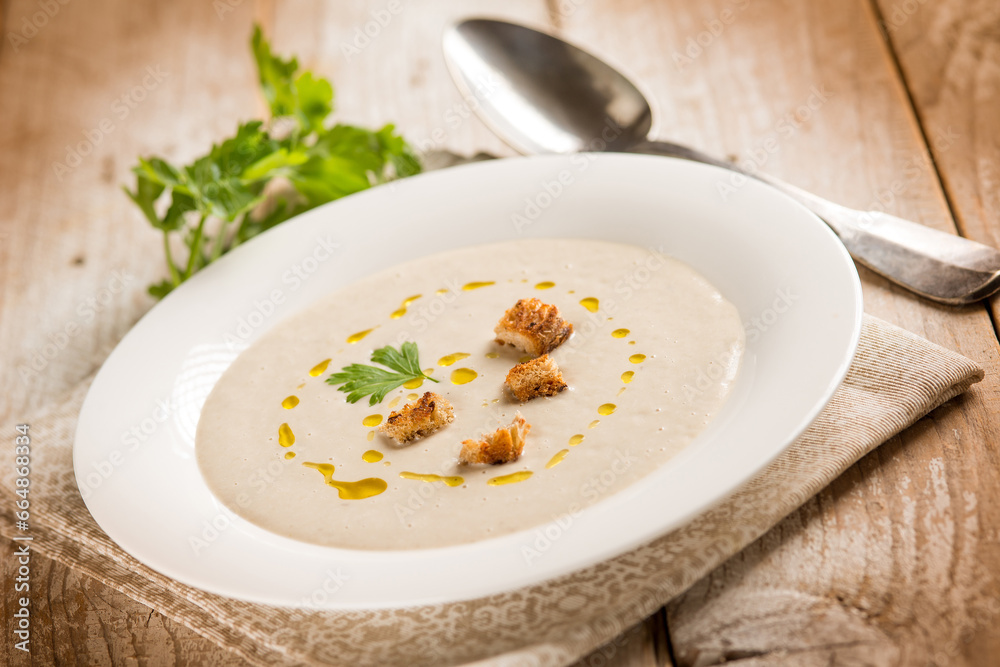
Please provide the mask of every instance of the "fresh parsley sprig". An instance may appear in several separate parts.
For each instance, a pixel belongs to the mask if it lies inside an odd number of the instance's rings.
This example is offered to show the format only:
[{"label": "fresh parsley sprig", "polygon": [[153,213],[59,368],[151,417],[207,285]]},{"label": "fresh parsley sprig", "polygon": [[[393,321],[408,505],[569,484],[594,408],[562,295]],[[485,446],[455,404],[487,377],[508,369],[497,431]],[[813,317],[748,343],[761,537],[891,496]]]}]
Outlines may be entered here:
[{"label": "fresh parsley sprig", "polygon": [[353,403],[370,394],[369,405],[373,406],[382,401],[389,392],[412,380],[425,379],[437,382],[439,381],[423,373],[420,366],[417,345],[412,342],[403,342],[399,350],[389,346],[375,350],[371,356],[371,361],[387,367],[393,371],[369,365],[353,364],[345,367],[339,372],[332,375],[325,381],[332,385],[342,385],[337,389],[348,394],[346,401]]},{"label": "fresh parsley sprig", "polygon": [[[333,107],[334,90],[330,82],[307,71],[299,73],[297,58],[283,59],[273,54],[258,25],[250,41],[263,94],[270,107],[271,122],[253,121],[240,124],[235,136],[211,147],[209,153],[180,168],[159,157],[141,158],[133,171],[136,176],[135,190],[124,189],[153,227],[162,231],[169,278],[148,288],[151,295],[160,299],[191,275],[241,243],[306,210],[385,181],[418,173],[422,168],[412,149],[390,124],[376,131],[348,125],[328,123]],[[186,257],[174,257],[181,242],[186,248]]]}]

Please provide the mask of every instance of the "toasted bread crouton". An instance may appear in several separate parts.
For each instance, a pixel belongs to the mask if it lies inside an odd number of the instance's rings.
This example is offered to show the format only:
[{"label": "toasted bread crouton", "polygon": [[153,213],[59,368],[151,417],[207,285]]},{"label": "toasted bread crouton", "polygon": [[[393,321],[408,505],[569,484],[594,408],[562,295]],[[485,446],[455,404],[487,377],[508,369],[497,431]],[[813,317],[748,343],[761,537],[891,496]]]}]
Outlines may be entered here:
[{"label": "toasted bread crouton", "polygon": [[386,420],[379,428],[380,432],[394,440],[399,444],[405,444],[417,438],[427,436],[442,427],[454,421],[454,408],[447,400],[435,393],[425,392],[416,403],[404,405],[399,411],[393,411]]},{"label": "toasted bread crouton", "polygon": [[553,305],[545,304],[537,298],[519,300],[514,306],[506,311],[495,329],[496,341],[501,344],[509,344],[527,353],[537,357],[552,351],[568,339],[573,331],[573,326],[560,317],[558,308]]},{"label": "toasted bread crouton", "polygon": [[539,396],[552,396],[566,389],[567,386],[556,363],[549,355],[545,354],[539,357],[513,367],[506,376],[505,383],[516,400],[523,402]]},{"label": "toasted bread crouton", "polygon": [[526,436],[530,430],[530,426],[518,412],[509,426],[499,428],[492,434],[485,435],[482,440],[465,440],[459,455],[459,462],[466,465],[477,464],[500,464],[515,461],[519,458],[523,450]]}]

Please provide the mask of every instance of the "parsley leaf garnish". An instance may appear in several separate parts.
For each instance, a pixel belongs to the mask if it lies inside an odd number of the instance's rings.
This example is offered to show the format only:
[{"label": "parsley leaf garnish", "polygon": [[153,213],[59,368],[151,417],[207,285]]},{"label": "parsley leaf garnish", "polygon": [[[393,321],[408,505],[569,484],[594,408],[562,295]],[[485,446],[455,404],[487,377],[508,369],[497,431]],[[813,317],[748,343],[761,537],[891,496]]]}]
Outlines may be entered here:
[{"label": "parsley leaf garnish", "polygon": [[[252,121],[239,125],[234,136],[218,144],[189,165],[178,167],[159,157],[140,158],[133,170],[136,176],[135,190],[124,189],[151,225],[162,232],[169,277],[148,289],[153,296],[160,299],[191,275],[241,243],[298,214],[325,203],[387,181],[421,172],[421,165],[410,147],[391,124],[375,130],[328,122],[333,111],[334,89],[329,81],[308,71],[300,72],[297,58],[284,59],[272,52],[259,27],[255,26],[251,44],[261,89],[272,114],[270,122]],[[186,256],[174,257],[180,247],[185,247]]]},{"label": "parsley leaf garnish", "polygon": [[370,394],[369,405],[373,406],[382,401],[389,392],[412,380],[425,379],[437,382],[439,381],[423,373],[420,367],[417,345],[412,342],[403,342],[399,350],[389,346],[375,350],[371,356],[371,361],[387,367],[393,371],[369,365],[353,364],[345,367],[339,372],[332,375],[325,381],[332,385],[342,385],[337,389],[348,394],[346,401],[353,403]]}]

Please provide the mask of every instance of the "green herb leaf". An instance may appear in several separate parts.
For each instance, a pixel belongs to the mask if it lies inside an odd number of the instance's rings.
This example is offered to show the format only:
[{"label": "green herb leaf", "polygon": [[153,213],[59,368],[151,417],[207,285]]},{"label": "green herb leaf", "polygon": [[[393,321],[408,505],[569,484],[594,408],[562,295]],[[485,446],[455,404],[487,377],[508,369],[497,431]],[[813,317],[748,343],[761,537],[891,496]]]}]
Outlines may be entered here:
[{"label": "green herb leaf", "polygon": [[185,220],[185,213],[196,210],[196,205],[194,200],[190,195],[184,194],[178,191],[173,191],[172,202],[159,226],[159,228],[165,231],[176,231],[183,227]]},{"label": "green herb leaf", "polygon": [[252,48],[258,69],[258,78],[265,98],[268,102],[273,116],[277,117],[291,115],[295,107],[295,96],[292,86],[292,78],[299,66],[296,58],[285,60],[272,54],[269,43],[265,40],[259,26],[255,25],[251,43]]},{"label": "green herb leaf", "polygon": [[147,289],[148,293],[155,298],[161,299],[167,295],[173,289],[174,285],[170,279],[165,279],[159,283],[150,285]]},{"label": "green herb leaf", "polygon": [[[329,81],[308,71],[300,72],[297,58],[284,59],[274,54],[257,25],[250,41],[261,87],[273,118],[294,118],[294,129],[279,133],[260,120],[238,125],[235,135],[211,147],[208,153],[181,167],[156,156],[140,158],[133,170],[137,181],[134,190],[124,189],[151,225],[163,233],[169,279],[150,287],[150,293],[160,299],[200,269],[241,243],[306,210],[384,182],[418,173],[421,165],[408,145],[389,124],[377,131],[329,122],[333,110],[334,90]],[[187,249],[187,255],[173,258],[182,243]]]},{"label": "green herb leaf", "polygon": [[126,194],[133,200],[143,213],[147,219],[154,227],[161,228],[161,222],[154,208],[155,202],[164,190],[164,185],[152,180],[145,175],[139,174],[137,177],[137,185],[135,193],[125,188]]},{"label": "green herb leaf", "polygon": [[295,112],[304,132],[308,133],[317,130],[322,131],[324,121],[333,110],[333,89],[329,81],[321,78],[315,78],[311,72],[304,72],[295,80],[295,89],[296,99]]},{"label": "green herb leaf", "polygon": [[370,394],[369,405],[373,406],[382,401],[389,392],[412,380],[423,379],[439,382],[423,373],[420,367],[417,345],[412,342],[404,342],[399,350],[387,346],[374,351],[371,356],[371,361],[385,366],[391,370],[360,364],[352,364],[343,368],[340,372],[331,375],[326,382],[332,385],[342,385],[337,389],[348,394],[346,401],[353,403]]}]

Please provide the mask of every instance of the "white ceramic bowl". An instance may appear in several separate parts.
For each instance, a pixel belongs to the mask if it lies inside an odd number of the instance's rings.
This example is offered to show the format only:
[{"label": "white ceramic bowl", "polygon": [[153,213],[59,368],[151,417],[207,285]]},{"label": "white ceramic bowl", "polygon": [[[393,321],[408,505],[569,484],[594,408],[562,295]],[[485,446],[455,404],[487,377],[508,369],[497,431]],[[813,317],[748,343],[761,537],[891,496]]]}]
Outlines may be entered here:
[{"label": "white ceramic bowl", "polygon": [[[245,244],[196,275],[148,313],[120,343],[96,377],[80,416],[74,451],[75,472],[88,507],[99,524],[124,549],[154,569],[190,585],[237,598],[274,604],[340,609],[397,607],[474,598],[535,583],[586,567],[656,538],[726,497],[787,447],[823,408],[846,373],[858,342],[862,313],[860,284],[852,260],[832,232],[808,210],[753,180],[723,198],[719,184],[731,184],[731,173],[713,167],[660,157],[606,154],[522,158],[479,163],[426,174],[364,192],[306,213]],[[460,546],[429,550],[359,551],[315,546],[274,535],[237,517],[215,500],[201,477],[194,457],[194,430],[203,401],[236,352],[283,318],[350,281],[413,257],[486,242],[535,237],[581,237],[658,247],[704,274],[739,310],[748,331],[744,364],[729,401],[701,437],[678,456],[631,487],[584,510],[542,557],[526,563],[521,547],[533,545],[536,529]],[[335,595],[314,595],[336,578]]]}]

